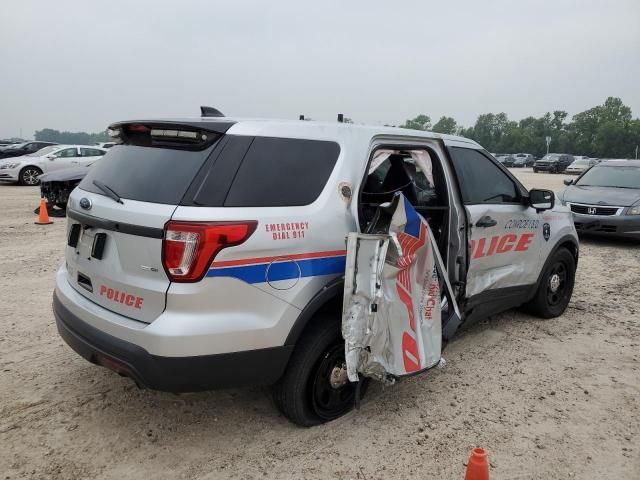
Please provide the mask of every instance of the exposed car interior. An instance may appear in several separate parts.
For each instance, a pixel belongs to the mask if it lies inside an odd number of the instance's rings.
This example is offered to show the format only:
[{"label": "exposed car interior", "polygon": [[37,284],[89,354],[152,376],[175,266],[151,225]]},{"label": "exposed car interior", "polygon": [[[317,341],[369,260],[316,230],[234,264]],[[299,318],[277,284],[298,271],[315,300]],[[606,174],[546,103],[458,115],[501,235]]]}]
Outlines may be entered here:
[{"label": "exposed car interior", "polygon": [[367,232],[379,206],[391,201],[396,192],[401,192],[414,207],[428,222],[438,243],[441,248],[446,245],[448,213],[448,203],[443,173],[436,155],[424,149],[398,150],[380,149],[375,151],[369,165],[368,174],[361,191],[359,209],[360,228],[362,232]]}]

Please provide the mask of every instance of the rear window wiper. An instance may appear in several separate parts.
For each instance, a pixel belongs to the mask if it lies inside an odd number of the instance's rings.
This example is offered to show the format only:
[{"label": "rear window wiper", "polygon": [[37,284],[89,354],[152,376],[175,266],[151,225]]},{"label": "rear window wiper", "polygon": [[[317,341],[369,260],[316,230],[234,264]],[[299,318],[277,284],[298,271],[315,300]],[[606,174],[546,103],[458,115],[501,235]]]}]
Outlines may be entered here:
[{"label": "rear window wiper", "polygon": [[124,204],[124,202],[122,201],[120,196],[112,189],[108,186],[102,182],[98,180],[93,180],[93,184],[99,188],[102,191],[110,198],[117,202],[117,203]]}]

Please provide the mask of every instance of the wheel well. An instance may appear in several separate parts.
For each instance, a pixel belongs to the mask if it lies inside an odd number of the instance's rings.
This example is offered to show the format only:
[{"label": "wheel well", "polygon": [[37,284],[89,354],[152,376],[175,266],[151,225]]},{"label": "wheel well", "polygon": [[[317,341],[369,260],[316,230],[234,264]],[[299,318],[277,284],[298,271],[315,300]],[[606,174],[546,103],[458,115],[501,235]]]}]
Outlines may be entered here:
[{"label": "wheel well", "polygon": [[35,165],[24,165],[20,170],[20,172],[22,172],[26,169],[28,168],[32,168],[37,170],[41,172],[43,172],[43,170],[39,167]]},{"label": "wheel well", "polygon": [[341,317],[343,296],[343,290],[344,280],[341,278],[326,286],[313,298],[303,310],[298,317],[285,341],[285,345],[295,345],[309,328],[322,318],[326,318],[327,314],[337,315],[337,319]]},{"label": "wheel well", "polygon": [[558,249],[561,248],[565,248],[571,252],[574,257],[577,266],[579,254],[579,250],[578,245],[574,242],[570,240],[567,240],[559,244]]}]

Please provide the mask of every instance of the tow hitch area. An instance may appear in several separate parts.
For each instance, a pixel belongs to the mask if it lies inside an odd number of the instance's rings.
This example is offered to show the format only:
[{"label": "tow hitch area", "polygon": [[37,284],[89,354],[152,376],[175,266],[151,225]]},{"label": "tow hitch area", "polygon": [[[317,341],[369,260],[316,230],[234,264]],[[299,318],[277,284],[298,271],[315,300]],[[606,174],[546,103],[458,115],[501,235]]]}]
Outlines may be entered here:
[{"label": "tow hitch area", "polygon": [[391,384],[399,377],[415,374],[436,366],[441,360],[443,328],[453,333],[460,323],[460,316],[445,269],[429,226],[402,194],[397,194],[390,203],[379,207],[368,234],[350,233],[347,239],[347,256],[342,323],[348,379],[353,382],[358,381],[358,373]]}]

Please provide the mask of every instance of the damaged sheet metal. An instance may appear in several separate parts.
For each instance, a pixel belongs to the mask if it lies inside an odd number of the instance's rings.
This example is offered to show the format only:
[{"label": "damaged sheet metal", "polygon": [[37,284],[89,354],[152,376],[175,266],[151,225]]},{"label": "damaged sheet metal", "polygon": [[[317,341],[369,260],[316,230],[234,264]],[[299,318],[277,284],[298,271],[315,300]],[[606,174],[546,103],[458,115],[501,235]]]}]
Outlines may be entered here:
[{"label": "damaged sheet metal", "polygon": [[[442,326],[441,319],[442,310],[440,279],[449,293],[451,290],[429,226],[402,194],[397,194],[389,206],[380,207],[367,234],[351,233],[348,237],[342,324],[349,381],[358,381],[358,373],[391,384],[398,377],[414,374],[437,365],[441,358]],[[446,297],[451,302],[459,324],[459,314],[453,297]]]}]

